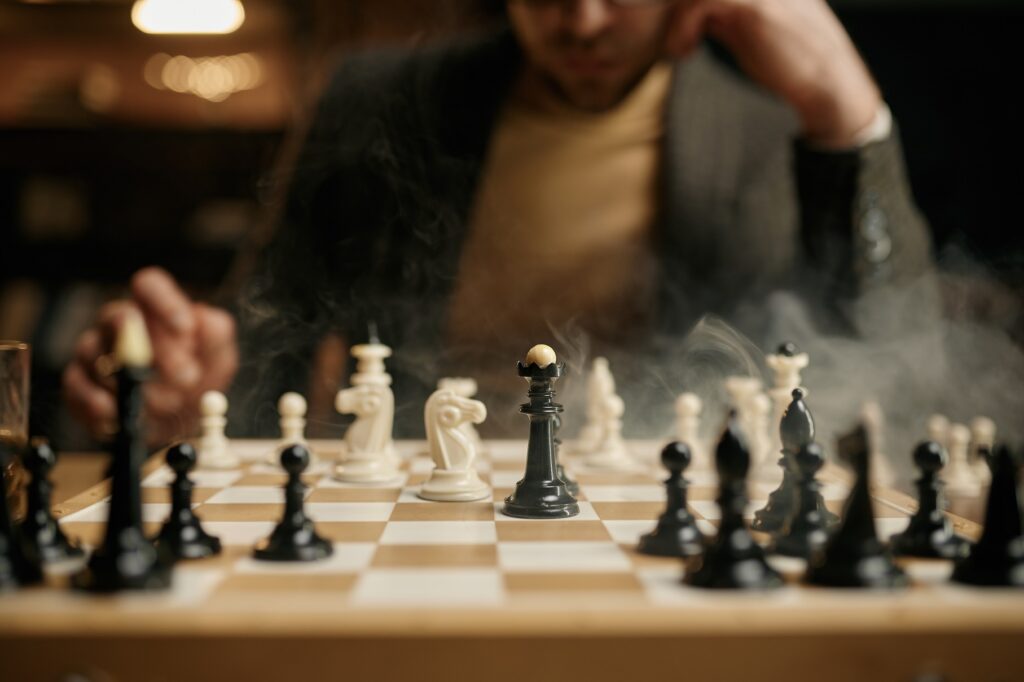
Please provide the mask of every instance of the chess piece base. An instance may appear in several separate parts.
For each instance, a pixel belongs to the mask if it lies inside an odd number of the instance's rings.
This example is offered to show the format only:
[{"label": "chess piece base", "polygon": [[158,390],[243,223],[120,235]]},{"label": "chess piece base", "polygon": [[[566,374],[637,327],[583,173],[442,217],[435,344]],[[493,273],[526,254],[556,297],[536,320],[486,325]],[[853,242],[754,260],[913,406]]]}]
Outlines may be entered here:
[{"label": "chess piece base", "polygon": [[169,522],[163,527],[157,541],[163,546],[177,559],[198,559],[218,555],[221,551],[221,543],[218,538],[210,535],[203,530],[195,517],[183,524]]},{"label": "chess piece base", "polygon": [[263,561],[295,562],[315,561],[330,557],[333,553],[333,544],[316,534],[311,521],[307,520],[294,528],[286,528],[279,526],[268,539],[265,545],[257,547],[252,554],[255,559]]},{"label": "chess piece base", "polygon": [[792,558],[809,559],[824,548],[828,540],[828,533],[823,529],[817,528],[808,532],[800,532],[779,536],[771,546],[770,553]]},{"label": "chess piece base", "polygon": [[952,532],[946,523],[939,523],[923,528],[909,528],[905,531],[892,537],[890,541],[891,552],[896,556],[904,556],[922,558],[956,559],[965,557],[969,550],[970,544],[966,539]]},{"label": "chess piece base", "polygon": [[50,518],[35,522],[29,517],[21,524],[19,531],[25,539],[26,543],[42,562],[47,564],[79,559],[85,556],[84,551],[64,535],[56,521]]},{"label": "chess piece base", "polygon": [[481,480],[475,470],[448,470],[435,468],[430,477],[423,485],[418,495],[421,499],[436,501],[462,502],[479,500],[487,498],[491,493],[490,487]]},{"label": "chess piece base", "polygon": [[505,515],[518,518],[569,518],[579,514],[579,506],[576,500],[569,492],[564,482],[560,480],[543,480],[539,481],[520,481],[514,493],[506,498],[502,511]]},{"label": "chess piece base", "polygon": [[197,449],[199,456],[196,468],[202,470],[226,470],[235,469],[241,466],[241,459],[228,450],[218,454],[204,454],[201,443]]},{"label": "chess piece base", "polygon": [[635,469],[637,464],[625,449],[615,448],[611,448],[589,453],[583,456],[582,462],[586,467],[594,469],[623,471]]},{"label": "chess piece base", "polygon": [[171,558],[166,552],[156,549],[137,529],[128,529],[117,540],[119,547],[115,553],[105,552],[102,548],[94,552],[85,568],[71,577],[71,584],[74,588],[86,591],[105,593],[127,590],[139,590],[146,591],[168,589],[171,584]]},{"label": "chess piece base", "polygon": [[682,522],[674,520],[660,520],[655,530],[641,537],[637,549],[640,553],[650,555],[686,558],[700,555],[704,550],[704,538],[691,518],[690,522]]},{"label": "chess piece base", "polygon": [[382,483],[392,481],[399,477],[399,471],[395,464],[395,459],[387,453],[382,453],[371,455],[361,454],[357,457],[348,457],[335,468],[335,477],[338,481],[353,483]]},{"label": "chess piece base", "polygon": [[774,589],[783,586],[783,578],[767,564],[763,557],[752,557],[733,562],[728,565],[719,565],[712,557],[709,561],[707,557],[699,569],[684,576],[684,583],[694,587],[709,589],[754,590]]},{"label": "chess piece base", "polygon": [[806,577],[806,582],[818,586],[838,588],[863,588],[890,589],[906,587],[909,583],[909,578],[885,553],[852,560],[837,559],[823,565],[809,567]]},{"label": "chess piece base", "polygon": [[1003,553],[979,551],[977,544],[968,556],[956,564],[951,579],[957,583],[981,587],[1024,587],[1024,537],[1018,537],[1012,541]]}]

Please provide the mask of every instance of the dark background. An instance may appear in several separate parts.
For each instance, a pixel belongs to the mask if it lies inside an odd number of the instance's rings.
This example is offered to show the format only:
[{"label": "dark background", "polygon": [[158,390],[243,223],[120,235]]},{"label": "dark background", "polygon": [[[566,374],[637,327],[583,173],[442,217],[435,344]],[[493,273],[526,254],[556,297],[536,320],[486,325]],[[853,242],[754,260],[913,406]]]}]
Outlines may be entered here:
[{"label": "dark background", "polygon": [[[70,444],[77,440],[59,406],[59,372],[70,356],[75,338],[103,301],[120,294],[132,271],[150,263],[166,267],[196,296],[215,300],[239,248],[266,227],[276,163],[292,146],[332,54],[369,45],[423,41],[479,22],[475,2],[416,0],[248,0],[246,25],[230,36],[176,37],[143,35],[127,20],[131,2],[0,3],[0,160],[0,337],[28,340],[34,345],[33,432],[62,434]],[[846,1],[833,4],[874,72],[900,126],[913,192],[932,227],[938,258],[947,272],[947,305],[952,315],[975,316],[1002,327],[1023,341],[1024,236],[1017,206],[1021,192],[1020,34],[1024,28],[1024,8],[1013,2]],[[198,57],[251,53],[262,63],[262,84],[219,101],[152,87],[141,76],[148,58],[157,53]]]}]

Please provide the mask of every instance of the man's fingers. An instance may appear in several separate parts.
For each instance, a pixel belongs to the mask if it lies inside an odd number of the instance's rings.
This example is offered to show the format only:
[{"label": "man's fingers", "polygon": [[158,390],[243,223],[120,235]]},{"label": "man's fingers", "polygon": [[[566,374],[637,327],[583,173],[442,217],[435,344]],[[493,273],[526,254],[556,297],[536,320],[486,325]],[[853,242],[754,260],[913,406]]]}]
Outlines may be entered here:
[{"label": "man's fingers", "polygon": [[116,405],[112,394],[91,380],[80,364],[73,363],[68,365],[63,374],[62,381],[65,398],[72,413],[83,422],[95,433],[103,433],[116,418]]},{"label": "man's fingers", "polygon": [[669,53],[676,56],[685,56],[691,53],[700,43],[704,36],[740,17],[744,13],[756,12],[760,0],[686,0],[677,5],[666,40],[666,48]]},{"label": "man's fingers", "polygon": [[197,323],[197,352],[204,369],[203,385],[222,390],[229,384],[238,368],[238,351],[234,319],[230,314],[221,309],[197,303],[194,307],[194,312]]},{"label": "man's fingers", "polygon": [[136,272],[131,281],[131,288],[134,299],[138,303],[147,319],[159,325],[171,334],[184,338],[191,338],[195,329],[195,321],[191,302],[174,280],[165,270],[155,267],[148,267]]},{"label": "man's fingers", "polygon": [[705,32],[705,26],[715,4],[706,0],[688,0],[677,5],[666,39],[666,49],[673,56],[681,57],[689,55],[699,44]]}]

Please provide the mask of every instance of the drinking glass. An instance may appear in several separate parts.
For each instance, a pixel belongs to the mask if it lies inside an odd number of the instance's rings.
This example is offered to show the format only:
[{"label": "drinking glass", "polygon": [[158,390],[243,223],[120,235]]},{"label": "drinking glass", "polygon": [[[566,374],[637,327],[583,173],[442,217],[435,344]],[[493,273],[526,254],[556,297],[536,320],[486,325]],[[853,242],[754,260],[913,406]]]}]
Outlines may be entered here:
[{"label": "drinking glass", "polygon": [[30,390],[31,350],[29,344],[16,341],[0,341],[0,459],[6,483],[6,493],[14,510],[20,510],[20,492],[23,474],[19,455],[27,444]]}]

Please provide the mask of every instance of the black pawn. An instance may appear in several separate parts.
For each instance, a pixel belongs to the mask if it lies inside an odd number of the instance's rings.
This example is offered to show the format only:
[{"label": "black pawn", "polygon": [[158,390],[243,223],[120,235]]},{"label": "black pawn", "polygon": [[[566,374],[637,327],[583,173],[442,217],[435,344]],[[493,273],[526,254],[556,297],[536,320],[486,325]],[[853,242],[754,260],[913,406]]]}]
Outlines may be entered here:
[{"label": "black pawn", "polygon": [[716,466],[720,483],[718,502],[721,512],[721,520],[715,540],[704,554],[699,566],[694,572],[688,572],[684,581],[696,587],[719,589],[760,589],[780,587],[783,583],[781,576],[767,564],[763,550],[754,540],[746,527],[743,516],[748,499],[746,492],[746,481],[750,460],[749,452],[733,413],[716,450]]},{"label": "black pawn", "polygon": [[800,450],[792,460],[797,479],[795,486],[795,513],[788,519],[781,532],[774,542],[773,551],[779,555],[808,559],[821,550],[828,540],[828,529],[827,522],[820,510],[824,505],[820,492],[820,485],[815,477],[824,463],[824,454],[820,446],[815,443],[810,443]]},{"label": "black pawn", "polygon": [[333,554],[333,545],[318,535],[313,523],[304,512],[304,495],[306,487],[301,480],[301,474],[308,466],[310,458],[308,450],[298,443],[283,449],[280,463],[289,476],[285,486],[285,506],[282,519],[268,538],[254,550],[254,559],[270,561],[311,561],[327,558]]},{"label": "black pawn", "polygon": [[30,445],[24,461],[26,470],[31,474],[31,479],[27,487],[27,514],[19,529],[26,551],[42,562],[47,563],[79,558],[85,555],[83,550],[69,540],[64,534],[51,512],[51,499],[52,485],[49,480],[49,475],[57,460],[57,455],[45,440],[37,439]]},{"label": "black pawn", "polygon": [[921,473],[916,482],[918,493],[918,509],[911,518],[907,529],[891,538],[890,543],[893,553],[898,556],[953,559],[966,555],[968,548],[967,540],[954,533],[951,522],[944,512],[945,503],[942,491],[944,484],[938,474],[946,463],[947,454],[940,444],[926,440],[917,446],[913,454],[914,462]]},{"label": "black pawn", "polygon": [[185,442],[170,448],[166,455],[166,462],[175,473],[175,478],[171,485],[172,508],[168,519],[163,526],[156,541],[177,559],[198,559],[216,555],[221,552],[221,544],[219,539],[208,534],[202,527],[192,508],[192,494],[194,485],[187,474],[196,464],[197,456],[193,447]]},{"label": "black pawn", "polygon": [[24,547],[15,531],[12,520],[13,515],[9,507],[6,493],[7,487],[7,463],[13,454],[10,450],[10,445],[0,439],[0,591],[12,590],[20,586],[38,583],[43,577],[41,565],[24,551]]},{"label": "black pawn", "polygon": [[970,549],[969,555],[956,565],[952,577],[955,582],[978,586],[1024,586],[1024,535],[1022,535],[1021,510],[1017,486],[1017,466],[1009,449],[1001,445],[992,456],[993,473],[986,505],[985,523],[981,538]]},{"label": "black pawn", "polygon": [[866,428],[862,424],[852,433],[839,440],[840,457],[852,465],[856,477],[850,494],[845,503],[842,521],[822,552],[811,560],[806,577],[808,583],[831,587],[862,588],[891,588],[902,587],[908,584],[907,576],[895,563],[884,545],[877,537],[869,488],[869,448]]},{"label": "black pawn", "polygon": [[694,516],[687,510],[687,494],[688,482],[682,475],[691,462],[691,453],[687,445],[677,441],[668,444],[661,453],[661,462],[669,472],[669,476],[665,481],[667,500],[666,508],[659,518],[655,529],[641,538],[638,547],[639,552],[652,555],[678,557],[689,557],[699,555],[704,550],[704,538],[697,526]]}]

